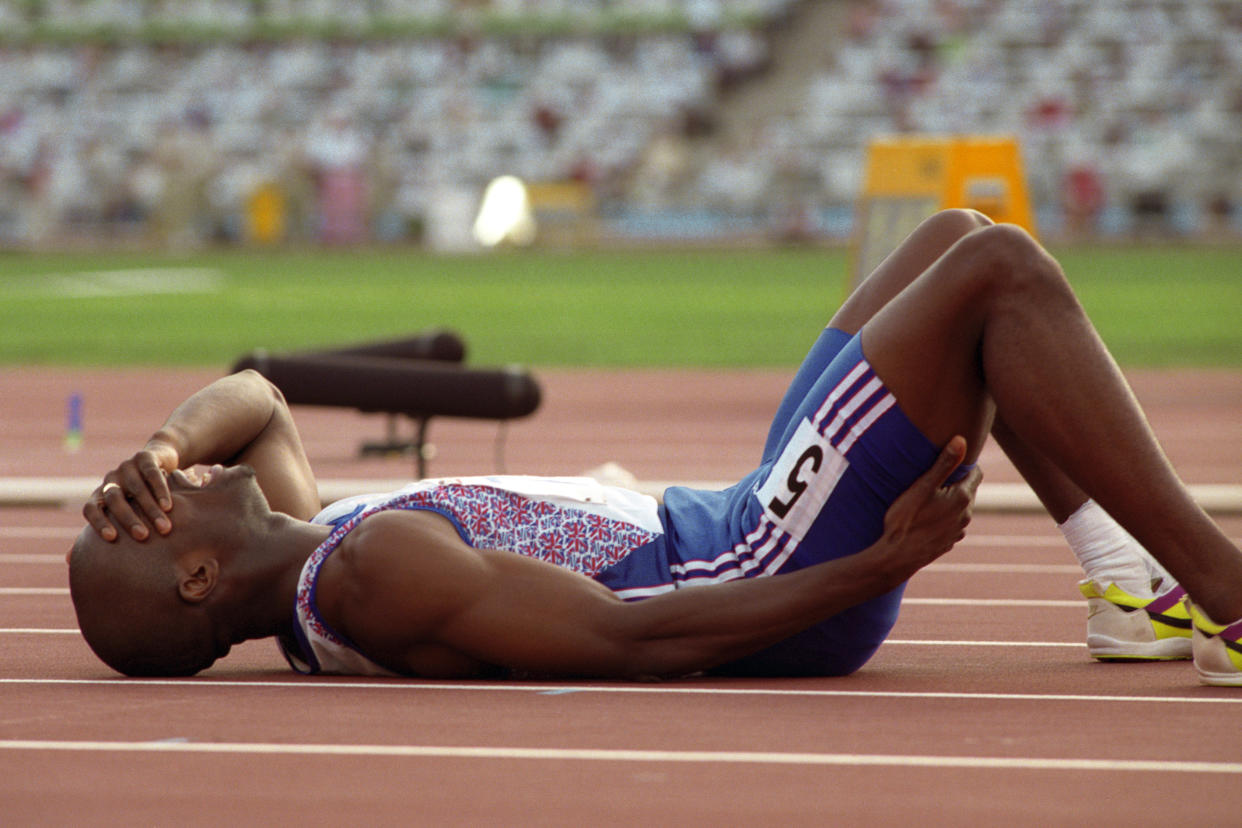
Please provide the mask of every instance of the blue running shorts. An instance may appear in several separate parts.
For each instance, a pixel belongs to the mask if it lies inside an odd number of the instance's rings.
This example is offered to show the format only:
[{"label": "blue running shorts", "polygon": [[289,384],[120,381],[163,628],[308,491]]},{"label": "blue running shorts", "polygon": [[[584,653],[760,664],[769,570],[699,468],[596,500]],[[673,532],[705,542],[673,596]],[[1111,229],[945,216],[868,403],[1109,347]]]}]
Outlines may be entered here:
[{"label": "blue running shorts", "polygon": [[[666,490],[660,514],[666,530],[660,556],[667,562],[654,577],[651,592],[750,577],[777,575],[862,551],[880,538],[886,509],[932,464],[940,451],[909,420],[863,356],[860,337],[827,328],[807,355],[775,415],[758,469],[722,493],[675,487]],[[896,621],[903,587],[847,610],[779,644],[712,671],[724,674],[759,675],[846,675],[858,669],[874,654]]]}]

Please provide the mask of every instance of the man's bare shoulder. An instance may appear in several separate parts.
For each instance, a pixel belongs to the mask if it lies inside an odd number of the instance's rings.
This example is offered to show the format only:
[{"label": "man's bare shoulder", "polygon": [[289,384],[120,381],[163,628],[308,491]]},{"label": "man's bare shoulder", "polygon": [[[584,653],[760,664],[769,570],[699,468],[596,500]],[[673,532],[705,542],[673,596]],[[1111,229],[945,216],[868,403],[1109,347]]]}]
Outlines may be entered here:
[{"label": "man's bare shoulder", "polygon": [[436,512],[425,510],[390,509],[366,517],[342,542],[339,550],[356,565],[373,565],[384,562],[384,558],[395,557],[415,550],[445,546],[460,548],[466,546],[451,522]]},{"label": "man's bare shoulder", "polygon": [[389,665],[407,665],[411,649],[434,642],[441,623],[469,600],[463,587],[480,563],[478,554],[462,540],[451,523],[437,513],[420,510],[388,510],[366,518],[350,532],[324,564],[318,587],[318,606],[325,619],[356,643],[372,658]]},{"label": "man's bare shoulder", "polygon": [[415,590],[438,570],[451,564],[453,559],[470,559],[474,552],[460,537],[451,523],[439,514],[423,510],[387,510],[368,517],[349,533],[329,560],[334,564],[332,577],[340,580],[344,597],[352,593],[360,600],[370,603],[397,591]]}]

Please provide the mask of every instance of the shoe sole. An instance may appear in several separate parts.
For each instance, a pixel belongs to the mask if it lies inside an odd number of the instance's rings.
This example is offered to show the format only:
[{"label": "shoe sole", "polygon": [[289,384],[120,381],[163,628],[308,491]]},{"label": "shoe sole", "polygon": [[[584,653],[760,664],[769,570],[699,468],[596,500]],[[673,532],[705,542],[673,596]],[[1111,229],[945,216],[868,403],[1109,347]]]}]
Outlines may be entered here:
[{"label": "shoe sole", "polygon": [[1093,634],[1087,636],[1087,646],[1090,654],[1095,660],[1113,662],[1137,662],[1187,660],[1192,657],[1192,642],[1189,637],[1170,638],[1149,642],[1120,641],[1103,635]]},{"label": "shoe sole", "polygon": [[1200,683],[1212,686],[1242,686],[1242,673],[1215,673],[1198,670]]}]

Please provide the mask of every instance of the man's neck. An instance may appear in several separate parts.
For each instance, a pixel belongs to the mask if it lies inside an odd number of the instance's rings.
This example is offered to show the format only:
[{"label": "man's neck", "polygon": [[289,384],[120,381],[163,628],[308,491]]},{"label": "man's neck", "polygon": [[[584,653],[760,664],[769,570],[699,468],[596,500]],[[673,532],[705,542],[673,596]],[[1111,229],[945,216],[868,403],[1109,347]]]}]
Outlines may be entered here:
[{"label": "man's neck", "polygon": [[232,642],[291,633],[297,588],[303,566],[312,553],[331,531],[331,527],[300,521],[281,514],[272,514],[263,524],[244,554],[233,563],[237,570],[234,594],[237,598],[231,631]]}]

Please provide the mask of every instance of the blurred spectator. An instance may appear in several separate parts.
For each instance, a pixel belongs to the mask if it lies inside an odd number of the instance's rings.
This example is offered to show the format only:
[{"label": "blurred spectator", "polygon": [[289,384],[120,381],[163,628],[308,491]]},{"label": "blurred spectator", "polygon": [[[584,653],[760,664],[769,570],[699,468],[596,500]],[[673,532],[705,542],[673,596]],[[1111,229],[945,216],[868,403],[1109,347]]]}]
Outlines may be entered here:
[{"label": "blurred spectator", "polygon": [[1205,211],[1207,220],[1206,230],[1208,235],[1214,237],[1222,236],[1236,229],[1233,225],[1235,212],[1235,207],[1226,193],[1222,192],[1216,192],[1208,197]]},{"label": "blurred spectator", "polygon": [[162,190],[153,222],[156,238],[165,246],[175,249],[191,248],[201,243],[208,234],[207,218],[204,214],[207,184],[217,170],[216,147],[211,138],[209,116],[201,108],[192,108],[178,121],[165,122],[159,130],[154,151],[154,156],[163,174]]},{"label": "blurred spectator", "polygon": [[[1063,215],[1073,232],[1122,232],[1140,220],[1180,230],[1228,228],[1242,193],[1242,14],[1237,3],[1115,0],[868,0],[840,9],[822,55],[807,57],[772,125],[710,158],[701,150],[737,140],[721,112],[736,100],[721,91],[756,82],[782,53],[772,53],[786,15],[825,7],[805,0],[404,0],[265,0],[61,0],[0,4],[0,203],[0,244],[51,244],[68,232],[103,234],[122,225],[143,225],[159,243],[182,248],[207,238],[239,239],[250,188],[278,185],[290,234],[334,243],[419,238],[436,192],[473,193],[498,174],[591,182],[596,194],[662,208],[713,203],[743,216],[797,214],[799,227],[815,226],[814,211],[849,209],[857,195],[860,157],[872,136],[897,131],[1016,134],[1023,146],[1036,205]],[[484,24],[494,15],[571,21],[572,34],[488,35]],[[581,34],[619,14],[686,21],[681,32]],[[210,27],[213,39],[147,47],[141,33],[150,24]],[[454,35],[394,37],[384,27],[404,20],[438,24],[448,14],[466,23]],[[271,24],[306,29],[307,36],[254,40],[246,32]],[[339,27],[347,37],[328,40],[315,27]]]},{"label": "blurred spectator", "polygon": [[1105,195],[1100,175],[1093,165],[1086,161],[1081,161],[1070,166],[1067,171],[1064,184],[1064,205],[1067,233],[1072,238],[1083,238],[1095,234],[1100,213],[1105,203]]},{"label": "blurred spectator", "polygon": [[357,244],[366,239],[366,163],[368,159],[368,148],[361,133],[343,111],[332,112],[325,122],[312,130],[307,139],[306,154],[317,188],[318,238],[327,244]]},{"label": "blurred spectator", "polygon": [[[384,222],[383,238],[399,239],[423,225],[429,192],[476,190],[497,174],[513,173],[537,180],[588,180],[613,193],[661,126],[678,112],[707,112],[713,64],[698,61],[677,35],[599,37],[451,37],[328,41],[319,37],[254,42],[230,35],[263,22],[297,25],[314,20],[356,26],[413,15],[432,20],[462,8],[449,0],[393,0],[351,4],[214,0],[174,3],[163,0],[60,1],[14,8],[0,0],[0,18],[84,32],[82,45],[0,45],[0,131],[0,233],[7,240],[30,236],[28,214],[35,202],[27,147],[45,144],[51,197],[41,197],[45,245],[69,231],[102,236],[109,224],[148,224],[150,239],[175,247],[239,238],[248,181],[278,182],[291,232],[342,244],[368,238],[370,215]],[[147,48],[140,39],[92,40],[91,26],[106,26],[112,32],[138,31],[150,19],[162,25],[218,25],[222,39]],[[609,4],[522,0],[501,7],[479,0],[473,11],[581,16],[607,13]],[[638,10],[660,15],[689,7],[692,0],[652,0]],[[716,7],[779,7],[790,0],[710,0]],[[24,102],[32,117],[21,120]]]},{"label": "blurred spectator", "polygon": [[12,243],[24,243],[29,241],[31,212],[40,198],[45,176],[41,159],[39,135],[26,112],[21,107],[14,107],[6,111],[0,111],[0,240]]}]

